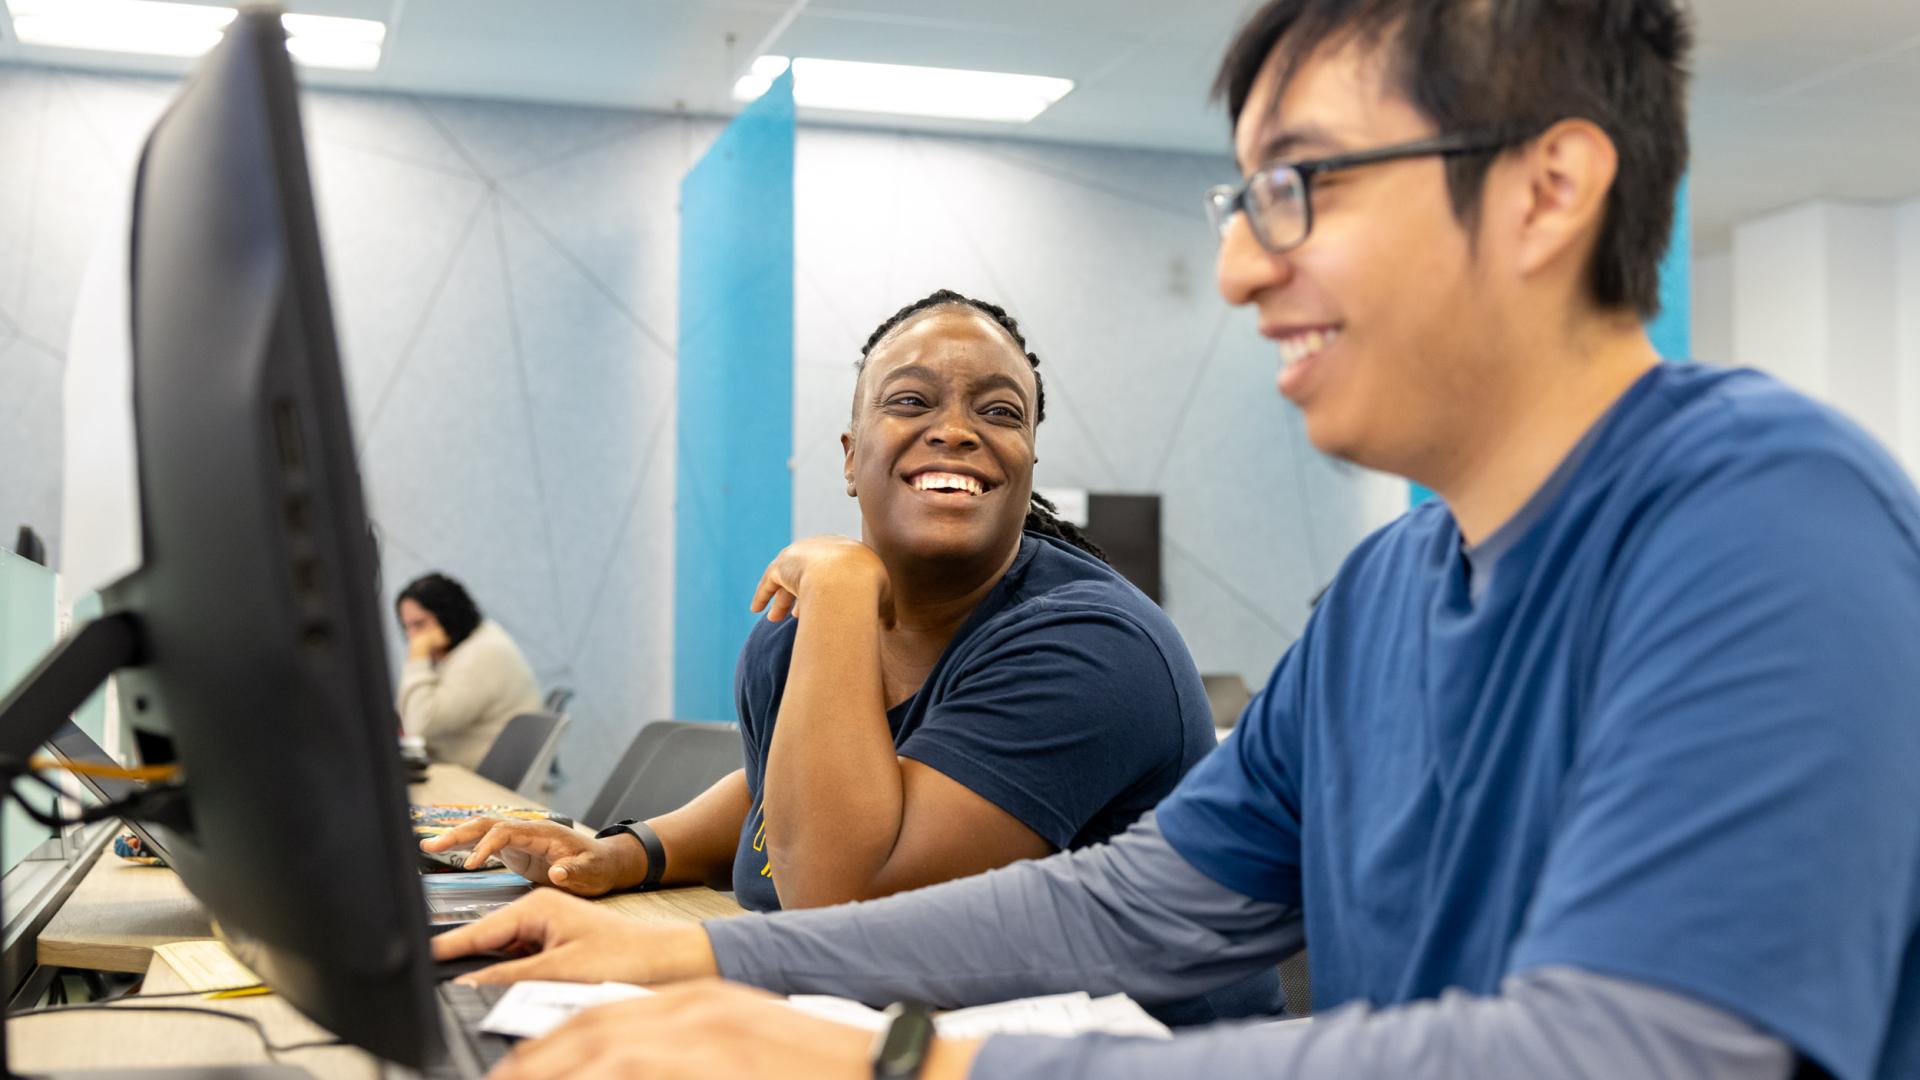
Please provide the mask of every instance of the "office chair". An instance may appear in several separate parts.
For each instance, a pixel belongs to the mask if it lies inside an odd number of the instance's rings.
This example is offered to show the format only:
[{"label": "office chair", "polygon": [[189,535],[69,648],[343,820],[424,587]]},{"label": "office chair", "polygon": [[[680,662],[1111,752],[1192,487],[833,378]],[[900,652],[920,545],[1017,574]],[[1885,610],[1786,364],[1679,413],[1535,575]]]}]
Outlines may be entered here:
[{"label": "office chair", "polygon": [[475,770],[478,775],[522,795],[536,796],[568,722],[567,718],[546,713],[527,713],[513,717],[502,730]]},{"label": "office chair", "polygon": [[47,565],[47,552],[42,538],[28,525],[22,524],[19,528],[14,552],[22,558],[42,566]]},{"label": "office chair", "polygon": [[[575,694],[572,688],[563,685],[554,687],[547,694],[542,707],[547,713],[569,719],[568,706]],[[545,782],[547,791],[555,791],[563,787],[565,778],[562,764],[556,753],[550,761]]]},{"label": "office chair", "polygon": [[1286,1015],[1289,1019],[1312,1015],[1312,1002],[1307,949],[1303,949],[1279,964],[1279,975],[1285,998]]},{"label": "office chair", "polygon": [[1202,674],[1202,681],[1206,691],[1215,728],[1232,728],[1253,696],[1240,675],[1231,673]]},{"label": "office chair", "polygon": [[642,727],[594,800],[584,821],[597,828],[622,820],[642,820],[679,808],[744,763],[738,725],[706,722],[658,720]]}]

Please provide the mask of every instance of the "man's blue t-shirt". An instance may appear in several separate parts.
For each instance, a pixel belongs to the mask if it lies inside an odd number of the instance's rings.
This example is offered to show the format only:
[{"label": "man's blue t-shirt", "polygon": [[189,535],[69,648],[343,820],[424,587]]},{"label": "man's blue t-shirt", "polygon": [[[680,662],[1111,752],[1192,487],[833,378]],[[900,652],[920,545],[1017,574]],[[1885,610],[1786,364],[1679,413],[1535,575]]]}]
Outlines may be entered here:
[{"label": "man's blue t-shirt", "polygon": [[[919,691],[887,713],[899,755],[928,765],[982,796],[1061,850],[1094,844],[1124,829],[1173,790],[1180,778],[1216,745],[1208,700],[1193,662],[1175,628],[1160,609],[1104,562],[1053,538],[1027,533],[1013,564],[952,639]],[[733,881],[737,900],[749,910],[770,911],[781,907],[764,845],[761,785],[797,630],[795,620],[757,625],[742,652],[734,681],[752,804],[737,848]]]},{"label": "man's blue t-shirt", "polygon": [[[1450,987],[1489,995],[1512,972],[1557,964],[1635,980],[1725,1009],[1780,1037],[1840,1080],[1909,1080],[1920,1071],[1920,496],[1887,454],[1849,423],[1758,373],[1669,364],[1643,376],[1598,425],[1565,480],[1520,514],[1491,566],[1469,561],[1448,508],[1429,502],[1358,547],[1236,732],[1157,812],[1164,835],[1201,872],[1249,896],[1304,905],[1316,1006],[1362,1000],[1379,1006],[1435,997]],[[1476,599],[1469,572],[1488,575]]]}]

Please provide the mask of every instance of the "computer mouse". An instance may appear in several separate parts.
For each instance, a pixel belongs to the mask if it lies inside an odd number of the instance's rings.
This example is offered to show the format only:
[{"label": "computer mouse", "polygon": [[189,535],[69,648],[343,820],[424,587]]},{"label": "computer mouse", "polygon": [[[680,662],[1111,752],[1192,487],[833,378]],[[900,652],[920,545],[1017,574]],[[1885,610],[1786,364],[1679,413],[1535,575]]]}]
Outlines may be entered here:
[{"label": "computer mouse", "polygon": [[435,960],[434,965],[434,978],[436,982],[450,981],[463,975],[489,967],[514,957],[504,952],[491,951],[449,960]]},{"label": "computer mouse", "polygon": [[[419,858],[419,869],[424,873],[433,873],[449,871],[467,871],[466,862],[471,852],[467,850],[455,850],[437,853],[420,850],[418,854]],[[505,863],[497,856],[489,858],[479,870],[497,870],[505,868]]]}]

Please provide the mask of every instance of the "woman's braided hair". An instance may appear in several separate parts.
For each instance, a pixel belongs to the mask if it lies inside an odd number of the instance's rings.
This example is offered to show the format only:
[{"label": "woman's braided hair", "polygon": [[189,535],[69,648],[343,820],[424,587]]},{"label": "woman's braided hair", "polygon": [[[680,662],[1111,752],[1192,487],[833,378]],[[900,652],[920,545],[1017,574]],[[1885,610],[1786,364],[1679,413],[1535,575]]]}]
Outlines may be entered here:
[{"label": "woman's braided hair", "polygon": [[[863,372],[871,351],[892,332],[915,315],[936,307],[963,306],[985,315],[993,320],[1009,335],[1033,368],[1036,382],[1035,427],[1045,419],[1045,394],[1039,371],[1040,360],[1027,346],[1016,319],[1000,306],[946,289],[941,289],[902,308],[875,329],[861,350],[856,372]],[[1033,493],[1023,529],[1060,539],[1106,562],[1106,554],[1075,525],[1059,517],[1055,505],[1037,493]]]}]

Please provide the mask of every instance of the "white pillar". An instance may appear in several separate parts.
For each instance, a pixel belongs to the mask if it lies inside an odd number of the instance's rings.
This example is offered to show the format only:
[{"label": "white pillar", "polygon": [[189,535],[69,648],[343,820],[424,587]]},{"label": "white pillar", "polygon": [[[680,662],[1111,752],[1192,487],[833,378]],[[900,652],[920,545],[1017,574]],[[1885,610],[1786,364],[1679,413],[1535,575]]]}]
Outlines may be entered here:
[{"label": "white pillar", "polygon": [[1734,302],[1733,255],[1729,250],[1713,254],[1695,256],[1692,275],[1692,359],[1721,366],[1745,363],[1733,346]]},{"label": "white pillar", "polygon": [[[1733,242],[1734,322],[1732,362],[1764,369],[1847,414],[1898,455],[1903,449],[1903,428],[1912,429],[1901,394],[1901,322],[1906,318],[1896,302],[1902,260],[1897,207],[1821,201],[1798,206],[1736,227]],[[1920,243],[1909,247],[1920,260]]]}]

